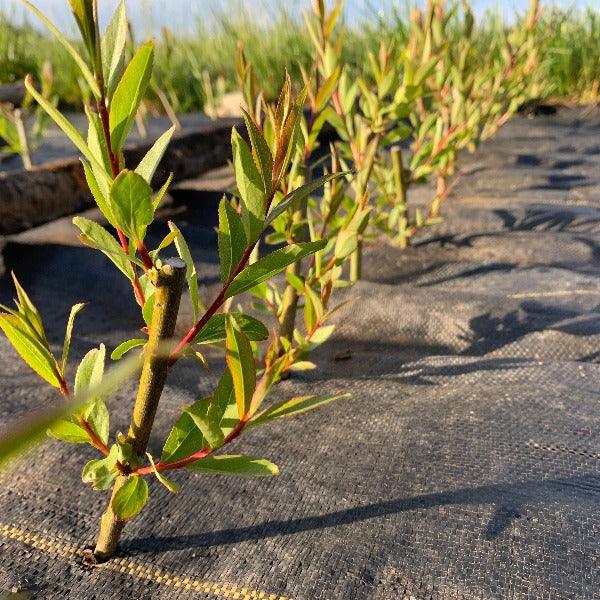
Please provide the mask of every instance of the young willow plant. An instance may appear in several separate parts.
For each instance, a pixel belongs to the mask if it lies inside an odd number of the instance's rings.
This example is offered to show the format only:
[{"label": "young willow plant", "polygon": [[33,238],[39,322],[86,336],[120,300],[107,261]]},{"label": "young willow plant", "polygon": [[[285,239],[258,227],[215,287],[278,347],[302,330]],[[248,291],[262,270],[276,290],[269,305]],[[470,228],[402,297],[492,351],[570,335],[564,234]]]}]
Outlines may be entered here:
[{"label": "young willow plant", "polygon": [[[462,0],[462,15],[459,2],[452,2],[448,10],[446,0],[429,0],[424,11],[416,9],[411,13],[410,28],[406,47],[398,56],[398,70],[403,70],[406,88],[412,91],[406,123],[412,136],[408,149],[397,145],[384,150],[374,169],[374,178],[377,183],[374,224],[402,248],[407,246],[412,236],[420,229],[441,222],[440,209],[456,180],[449,181],[457,172],[459,151],[465,148],[472,152],[482,139],[492,136],[529,96],[533,88],[541,52],[537,46],[536,25],[539,18],[538,1],[532,0],[526,19],[519,21],[507,31],[498,23],[496,32],[486,43],[482,43],[483,34],[477,33],[473,16],[468,3]],[[412,186],[425,181],[432,173],[437,179],[436,193],[426,214],[419,208],[409,211],[408,195]]]},{"label": "young willow plant", "polygon": [[[303,95],[294,98],[288,81],[272,114],[269,139],[247,119],[250,146],[234,128],[232,134],[233,162],[238,193],[236,199],[223,198],[219,207],[218,239],[222,286],[202,312],[195,267],[184,237],[174,223],[156,250],[146,248],[146,232],[168,187],[169,180],[155,193],[150,184],[173,131],[163,134],[133,171],[124,163],[123,148],[152,74],[153,43],[142,44],[128,63],[124,58],[127,24],[124,1],[120,3],[103,36],[99,31],[96,1],[69,0],[82,36],[86,55],[82,55],[30,1],[22,0],[50,29],[76,62],[95,102],[86,109],[89,122],[87,138],[82,137],[72,124],[27,81],[28,90],[80,150],[88,184],[102,214],[115,231],[117,240],[108,228],[80,216],[74,219],[84,243],[104,253],[132,284],[134,298],[141,308],[145,337],[122,342],[112,353],[113,360],[139,346],[142,365],[139,386],[128,433],[111,436],[109,411],[105,401],[105,346],[101,344],[84,355],[71,382],[66,369],[75,316],[84,306],[76,305],[70,313],[61,361],[54,358],[39,312],[16,280],[17,306],[0,314],[0,327],[29,366],[68,399],[74,396],[81,401],[68,416],[57,419],[48,432],[64,442],[91,444],[101,455],[84,466],[81,478],[99,490],[113,490],[102,520],[92,559],[105,560],[113,554],[126,521],[138,515],[148,500],[149,490],[146,476],[153,476],[173,493],[180,487],[165,475],[182,467],[195,472],[257,477],[277,475],[278,467],[266,459],[242,455],[217,453],[247,430],[273,420],[304,412],[343,396],[299,397],[263,409],[264,399],[286,365],[286,357],[277,354],[278,340],[273,338],[263,366],[258,369],[252,342],[268,338],[268,331],[260,321],[240,313],[222,312],[230,300],[263,284],[299,260],[323,249],[328,241],[316,239],[288,245],[250,262],[250,258],[266,228],[287,206],[308,195],[306,188],[281,197],[277,194],[299,136]],[[174,363],[185,357],[200,357],[203,344],[224,344],[226,366],[212,394],[183,409],[168,437],[158,460],[146,452],[163,387]],[[178,343],[172,343],[183,287],[187,281],[196,321]],[[180,258],[162,260],[162,253],[174,243]]]},{"label": "young willow plant", "polygon": [[[332,305],[333,289],[348,284],[342,278],[345,263],[356,247],[358,236],[364,228],[370,212],[351,199],[346,192],[353,177],[348,170],[342,172],[337,150],[332,146],[330,154],[320,152],[319,136],[325,124],[336,116],[329,102],[340,76],[333,47],[327,42],[339,16],[340,4],[332,14],[325,14],[322,3],[316,2],[314,19],[307,15],[307,23],[316,45],[315,55],[309,71],[301,69],[306,91],[308,107],[298,115],[300,134],[290,159],[290,167],[281,180],[275,199],[275,208],[270,224],[272,231],[266,238],[266,243],[291,245],[308,240],[326,239],[328,244],[310,260],[294,263],[287,268],[285,281],[275,281],[256,288],[253,293],[257,300],[252,305],[255,310],[272,313],[279,321],[279,340],[276,355],[285,359],[282,372],[314,368],[314,364],[307,360],[314,349],[328,339],[335,327],[327,322],[338,307]],[[262,92],[258,92],[253,69],[240,49],[238,56],[238,81],[250,113],[244,114],[248,127],[262,131],[272,147],[276,107],[265,101]],[[320,201],[312,195],[322,187],[325,191]],[[303,313],[303,325],[297,324],[299,311]],[[331,159],[331,168],[323,167]],[[325,172],[317,177],[319,171]]]},{"label": "young willow plant", "polygon": [[539,54],[535,49],[534,30],[539,14],[538,0],[532,0],[527,20],[518,22],[506,35],[494,35],[489,44],[483,45],[476,33],[474,17],[467,1],[449,3],[445,0],[428,0],[426,11],[414,11],[410,44],[413,56],[440,56],[436,67],[424,81],[425,93],[423,100],[417,104],[417,113],[411,120],[421,122],[412,150],[412,170],[425,158],[422,168],[435,173],[437,180],[436,193],[428,212],[429,221],[439,218],[441,208],[456,180],[449,184],[449,180],[456,175],[459,151],[466,148],[473,153],[481,140],[491,136],[517,109],[524,100],[523,90],[528,88],[528,82],[539,61]]}]

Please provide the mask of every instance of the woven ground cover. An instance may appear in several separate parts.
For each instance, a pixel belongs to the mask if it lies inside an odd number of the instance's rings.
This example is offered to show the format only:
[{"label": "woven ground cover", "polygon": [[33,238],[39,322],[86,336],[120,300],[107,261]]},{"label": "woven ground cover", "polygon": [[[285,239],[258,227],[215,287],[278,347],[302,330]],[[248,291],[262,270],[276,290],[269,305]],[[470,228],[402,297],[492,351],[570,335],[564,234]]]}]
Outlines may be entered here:
[{"label": "woven ground cover", "polygon": [[[281,397],[319,392],[350,391],[352,398],[291,421],[247,434],[231,449],[274,459],[282,474],[271,480],[240,480],[183,473],[175,476],[187,480],[185,493],[173,496],[154,482],[148,511],[126,527],[119,557],[96,569],[82,565],[82,549],[93,542],[106,497],[80,484],[80,469],[92,452],[51,442],[4,478],[0,500],[0,590],[25,590],[37,598],[107,599],[112,598],[257,598],[323,600],[594,598],[600,585],[600,393],[600,112],[561,110],[556,116],[514,119],[465,164],[465,172],[444,209],[447,220],[417,237],[414,247],[402,253],[375,239],[366,249],[364,280],[344,294],[360,298],[349,308],[355,319],[341,322],[334,336],[315,355],[318,370],[296,374],[279,386]],[[102,256],[77,245],[67,236],[62,242],[29,232],[27,239],[10,241],[3,254],[7,269],[15,269],[44,316],[51,337],[59,341],[71,304],[94,300],[80,316],[72,352],[80,356],[100,339],[114,346],[139,328],[134,305],[127,304],[128,287]],[[49,393],[0,338],[1,422],[6,422],[51,399]],[[182,361],[171,375],[151,445],[156,454],[179,408],[212,389],[220,364],[198,382],[197,369]],[[163,217],[176,218],[197,257],[201,282],[209,291],[219,280],[214,233],[196,220],[199,208],[174,204]],[[131,383],[110,400],[117,427],[125,429],[135,389]],[[0,302],[7,303],[13,294],[6,274],[0,284]],[[432,191],[424,187],[417,195],[425,200]]]}]

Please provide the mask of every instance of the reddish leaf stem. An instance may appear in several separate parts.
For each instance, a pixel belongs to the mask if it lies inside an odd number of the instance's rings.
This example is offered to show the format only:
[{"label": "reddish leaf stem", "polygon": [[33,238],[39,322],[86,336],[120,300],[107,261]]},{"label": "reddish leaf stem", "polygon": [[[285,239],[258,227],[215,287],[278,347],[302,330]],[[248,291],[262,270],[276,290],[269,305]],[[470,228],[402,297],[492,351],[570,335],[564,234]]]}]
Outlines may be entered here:
[{"label": "reddish leaf stem", "polygon": [[[82,417],[79,422],[85,430],[89,438],[92,445],[101,452],[105,456],[109,456],[110,450],[107,445],[103,443],[90,426],[88,421]],[[68,400],[70,400],[70,394],[67,383],[64,379],[61,379],[60,393]],[[128,472],[128,468],[117,460],[116,467],[122,474],[126,474]]]},{"label": "reddish leaf stem", "polygon": [[181,355],[184,349],[196,336],[200,332],[210,319],[224,303],[226,294],[234,279],[244,268],[257,242],[254,242],[247,247],[236,268],[219,293],[208,308],[202,317],[188,332],[173,351],[169,359],[169,366],[173,365]]},{"label": "reddish leaf stem", "polygon": [[[208,447],[202,449],[191,455],[181,460],[170,463],[166,463],[156,462],[155,467],[149,466],[139,468],[132,473],[141,476],[153,473],[155,469],[160,472],[182,468],[191,463],[206,457],[214,451],[212,448]],[[238,422],[236,426],[226,437],[220,448],[231,442],[239,436],[247,423],[249,418],[246,416]]]},{"label": "reddish leaf stem", "polygon": [[103,443],[101,439],[97,436],[85,418],[81,418],[81,425],[86,431],[88,435],[93,446],[106,456],[111,452],[107,445]]},{"label": "reddish leaf stem", "polygon": [[[169,360],[169,366],[171,366],[180,358],[182,353],[185,348],[204,327],[213,315],[218,311],[225,301],[227,292],[233,281],[245,267],[258,241],[258,240],[248,245],[231,275],[202,317],[188,332],[178,344],[171,354]],[[264,214],[267,215],[274,197],[276,188],[273,184],[273,188],[266,201]]]}]

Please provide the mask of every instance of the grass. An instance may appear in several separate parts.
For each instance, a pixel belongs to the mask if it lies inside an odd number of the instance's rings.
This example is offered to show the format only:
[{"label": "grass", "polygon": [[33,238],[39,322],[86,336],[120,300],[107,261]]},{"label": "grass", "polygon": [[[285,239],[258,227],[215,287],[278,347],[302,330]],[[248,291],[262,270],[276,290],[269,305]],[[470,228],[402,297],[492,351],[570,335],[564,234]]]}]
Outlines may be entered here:
[{"label": "grass", "polygon": [[[178,36],[165,26],[157,37],[156,81],[178,113],[201,110],[207,98],[202,81],[207,76],[213,82],[219,80],[225,92],[237,89],[235,77],[235,60],[238,41],[243,44],[248,58],[255,67],[259,84],[272,96],[280,89],[286,68],[294,81],[301,82],[299,65],[308,65],[310,53],[310,42],[300,9],[296,10],[283,3],[250,4],[237,0],[231,0],[212,10],[211,18],[205,23],[198,20],[184,36]],[[552,7],[546,11],[540,31],[540,43],[546,44],[547,52],[541,76],[548,84],[552,96],[574,103],[597,102],[600,85],[600,10],[591,8],[580,10],[560,10]],[[81,93],[74,65],[62,49],[58,48],[51,39],[27,22],[17,25],[11,9],[0,9],[0,84],[22,80],[27,73],[38,73],[45,59],[51,57],[55,74],[55,91],[63,107],[79,108]],[[381,39],[394,39],[401,43],[406,37],[409,6],[403,8],[391,3],[383,15],[372,9],[365,19],[348,27],[342,51],[344,61],[361,73],[367,49],[376,49]],[[483,48],[503,24],[496,13],[488,13],[487,18],[478,19],[476,35]]]}]

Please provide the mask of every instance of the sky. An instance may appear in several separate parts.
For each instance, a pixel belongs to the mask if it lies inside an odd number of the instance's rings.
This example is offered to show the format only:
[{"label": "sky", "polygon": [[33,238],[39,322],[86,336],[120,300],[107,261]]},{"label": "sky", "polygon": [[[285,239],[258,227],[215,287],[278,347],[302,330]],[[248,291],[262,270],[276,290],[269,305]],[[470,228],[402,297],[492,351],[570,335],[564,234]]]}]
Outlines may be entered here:
[{"label": "sky", "polygon": [[[172,29],[188,29],[194,24],[194,17],[210,22],[211,9],[228,5],[228,0],[127,0],[128,12],[139,33],[152,35],[167,21]],[[404,6],[406,0],[346,0],[346,12],[350,22],[359,20],[373,10],[381,10],[387,5],[395,3]],[[471,0],[477,14],[483,14],[486,9],[499,7],[505,19],[509,20],[516,11],[525,12],[529,0]],[[44,11],[59,25],[68,31],[72,24],[67,0],[33,0],[34,4]],[[264,9],[281,3],[286,4],[292,14],[297,11],[299,15],[302,9],[310,4],[310,0],[236,0],[248,7],[257,6],[257,13],[265,14]],[[592,5],[595,0],[545,0],[545,5],[554,4],[564,8]],[[22,11],[17,0],[0,0],[0,8],[11,14],[18,14]],[[119,0],[100,0],[101,17],[105,22]]]}]

